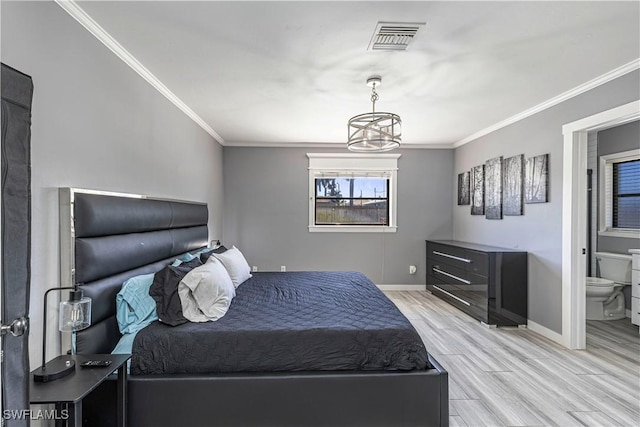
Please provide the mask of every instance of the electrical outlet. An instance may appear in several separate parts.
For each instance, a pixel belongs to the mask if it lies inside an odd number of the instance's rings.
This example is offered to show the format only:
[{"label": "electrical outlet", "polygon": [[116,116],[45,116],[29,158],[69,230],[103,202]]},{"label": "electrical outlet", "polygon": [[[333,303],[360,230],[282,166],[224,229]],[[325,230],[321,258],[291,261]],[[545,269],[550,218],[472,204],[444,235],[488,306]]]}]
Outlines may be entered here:
[{"label": "electrical outlet", "polygon": [[415,265],[410,265],[409,270],[409,274],[413,275],[416,274],[417,268]]},{"label": "electrical outlet", "polygon": [[252,266],[252,272],[258,272],[258,267],[256,266]]},{"label": "electrical outlet", "polygon": [[282,272],[286,272],[286,266],[282,265],[280,268],[281,273]]}]

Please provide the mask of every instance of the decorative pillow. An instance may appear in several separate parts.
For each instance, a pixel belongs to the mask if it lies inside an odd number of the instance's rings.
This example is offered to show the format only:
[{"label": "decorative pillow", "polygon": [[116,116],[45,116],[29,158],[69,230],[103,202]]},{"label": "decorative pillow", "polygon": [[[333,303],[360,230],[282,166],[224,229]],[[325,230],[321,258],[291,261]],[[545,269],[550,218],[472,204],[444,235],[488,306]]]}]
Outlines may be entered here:
[{"label": "decorative pillow", "polygon": [[227,251],[227,248],[222,245],[219,246],[213,249],[209,248],[204,250],[200,252],[200,258],[203,264],[206,263],[209,258],[215,253],[215,254],[219,254],[223,253]]},{"label": "decorative pillow", "polygon": [[133,333],[139,331],[150,323],[158,319],[156,308],[156,303],[153,298],[149,295],[149,290],[153,282],[154,274],[147,274],[133,277],[124,282],[121,289],[116,296],[116,317],[121,334]]},{"label": "decorative pillow", "polygon": [[149,290],[149,295],[156,301],[156,309],[158,317],[161,322],[172,326],[176,326],[187,322],[187,319],[183,316],[181,303],[178,293],[178,284],[190,270],[202,264],[199,258],[195,258],[190,261],[184,262],[177,266],[170,265],[165,267],[154,275],[153,282]]},{"label": "decorative pillow", "polygon": [[236,288],[251,277],[249,265],[241,252],[233,245],[232,248],[220,254],[214,254],[212,255],[223,264]]},{"label": "decorative pillow", "polygon": [[212,256],[205,264],[190,271],[182,280],[178,286],[178,293],[181,301],[183,317],[192,322],[204,322],[217,320],[225,315],[235,295],[235,288],[224,266]]}]

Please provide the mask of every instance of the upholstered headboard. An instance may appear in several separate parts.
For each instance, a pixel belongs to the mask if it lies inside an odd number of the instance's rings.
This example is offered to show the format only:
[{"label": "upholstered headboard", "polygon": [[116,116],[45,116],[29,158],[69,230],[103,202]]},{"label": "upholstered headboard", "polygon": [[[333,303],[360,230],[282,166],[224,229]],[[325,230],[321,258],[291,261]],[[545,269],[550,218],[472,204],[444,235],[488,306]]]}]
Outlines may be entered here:
[{"label": "upholstered headboard", "polygon": [[158,199],[145,196],[68,188],[61,188],[59,192],[60,204],[61,286],[77,283],[87,296],[92,299],[92,323],[89,328],[75,333],[75,353],[110,353],[121,337],[115,317],[115,298],[123,282],[133,276],[155,272],[161,269],[176,257],[207,245],[208,237],[208,209],[206,204],[191,202]]}]

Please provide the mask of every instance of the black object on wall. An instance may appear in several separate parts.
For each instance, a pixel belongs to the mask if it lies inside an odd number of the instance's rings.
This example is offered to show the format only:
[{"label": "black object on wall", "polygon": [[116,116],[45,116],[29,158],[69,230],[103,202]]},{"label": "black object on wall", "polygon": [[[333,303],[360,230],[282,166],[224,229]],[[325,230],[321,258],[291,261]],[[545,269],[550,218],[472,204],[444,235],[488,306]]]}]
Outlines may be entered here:
[{"label": "black object on wall", "polygon": [[[1,68],[1,132],[2,157],[1,169],[2,177],[1,190],[2,204],[1,209],[2,245],[1,255],[2,269],[2,325],[11,325],[15,319],[28,319],[30,282],[31,187],[30,146],[31,107],[33,92],[33,83],[30,77],[2,63]],[[2,341],[3,359],[2,368],[2,405],[4,410],[29,410],[29,375],[28,330],[20,336],[14,322],[13,334],[7,332]],[[29,426],[28,416],[27,419],[6,419],[6,427]]]}]

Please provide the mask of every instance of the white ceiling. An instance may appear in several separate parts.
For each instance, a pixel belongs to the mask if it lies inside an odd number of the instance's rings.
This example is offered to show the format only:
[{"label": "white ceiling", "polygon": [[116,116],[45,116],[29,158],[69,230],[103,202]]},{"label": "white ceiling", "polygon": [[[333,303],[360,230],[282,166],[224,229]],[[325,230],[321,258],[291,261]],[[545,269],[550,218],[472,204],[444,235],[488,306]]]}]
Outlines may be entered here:
[{"label": "white ceiling", "polygon": [[[77,4],[223,138],[224,145],[267,145],[313,143],[345,143],[349,117],[371,110],[370,90],[364,82],[369,75],[380,74],[383,78],[377,110],[398,113],[403,121],[403,140],[406,145],[433,146],[450,145],[639,58],[640,54],[640,2],[478,2],[361,2],[272,2],[174,1],[111,2],[90,1]],[[427,22],[406,52],[366,51],[377,21]]]}]

